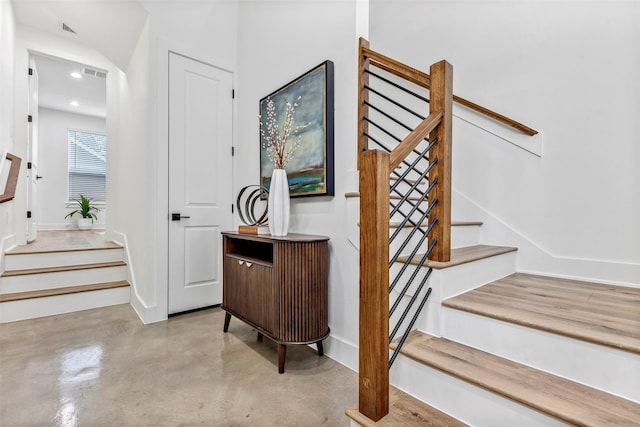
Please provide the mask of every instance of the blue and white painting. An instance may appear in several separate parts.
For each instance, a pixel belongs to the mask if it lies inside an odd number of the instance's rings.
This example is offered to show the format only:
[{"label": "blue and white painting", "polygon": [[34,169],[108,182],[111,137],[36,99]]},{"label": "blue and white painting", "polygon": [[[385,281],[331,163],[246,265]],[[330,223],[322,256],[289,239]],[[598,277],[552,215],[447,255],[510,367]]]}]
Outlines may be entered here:
[{"label": "blue and white painting", "polygon": [[[289,137],[287,144],[292,144],[300,136],[300,144],[286,166],[291,197],[322,195],[334,195],[333,170],[333,62],[327,60],[280,89],[260,100],[260,114],[264,121],[267,116],[266,108],[268,99],[273,100],[279,129],[282,130],[287,102],[293,105],[300,96],[294,117],[293,129],[304,124],[309,125]],[[261,185],[269,188],[272,173],[274,166],[268,156],[261,137],[260,175]]]}]

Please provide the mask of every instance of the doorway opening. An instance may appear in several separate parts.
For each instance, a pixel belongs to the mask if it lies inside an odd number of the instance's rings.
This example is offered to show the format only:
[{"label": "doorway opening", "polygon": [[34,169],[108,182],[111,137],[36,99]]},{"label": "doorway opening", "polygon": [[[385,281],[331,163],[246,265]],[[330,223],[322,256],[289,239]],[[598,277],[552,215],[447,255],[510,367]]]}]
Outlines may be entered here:
[{"label": "doorway opening", "polygon": [[107,71],[100,68],[34,52],[30,55],[29,113],[31,117],[29,133],[28,159],[30,163],[28,193],[28,210],[30,214],[27,227],[27,241],[35,240],[38,230],[69,230],[77,228],[76,219],[78,215],[65,219],[66,215],[76,208],[76,200],[82,195],[89,198],[100,209],[92,228],[103,229],[106,205],[106,152],[108,144],[106,137],[106,83]]}]

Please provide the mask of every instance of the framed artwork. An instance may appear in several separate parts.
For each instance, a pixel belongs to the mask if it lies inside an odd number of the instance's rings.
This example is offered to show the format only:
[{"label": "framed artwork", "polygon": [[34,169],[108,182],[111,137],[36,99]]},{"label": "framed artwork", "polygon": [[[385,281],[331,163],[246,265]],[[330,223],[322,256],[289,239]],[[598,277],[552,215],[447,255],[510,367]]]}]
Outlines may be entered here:
[{"label": "framed artwork", "polygon": [[[299,132],[300,144],[286,166],[286,170],[291,197],[316,196],[334,196],[334,74],[333,63],[327,60],[259,101],[260,117],[267,118],[267,100],[272,99],[279,127],[281,130],[285,115],[287,102],[293,105],[300,96],[294,117],[293,129],[302,124],[309,124]],[[269,158],[261,136],[260,141],[261,152],[260,159],[260,184],[268,189],[274,166]]]}]

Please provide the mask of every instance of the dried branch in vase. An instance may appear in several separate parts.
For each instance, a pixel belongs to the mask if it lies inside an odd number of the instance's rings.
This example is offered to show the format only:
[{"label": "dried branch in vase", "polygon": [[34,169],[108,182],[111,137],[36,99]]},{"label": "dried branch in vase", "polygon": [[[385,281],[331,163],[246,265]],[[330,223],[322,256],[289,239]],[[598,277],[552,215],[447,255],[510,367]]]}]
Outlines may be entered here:
[{"label": "dried branch in vase", "polygon": [[[267,99],[267,121],[264,125],[261,114],[258,116],[260,123],[260,129],[262,138],[263,148],[265,148],[270,159],[274,164],[275,168],[283,169],[292,158],[301,141],[299,134],[301,130],[309,126],[309,123],[305,123],[292,128],[296,108],[299,104],[301,97],[298,97],[293,105],[289,102],[286,103],[285,119],[283,125],[282,132],[279,131],[275,109],[272,99]],[[290,136],[298,137],[293,142],[288,144],[288,140]]]}]

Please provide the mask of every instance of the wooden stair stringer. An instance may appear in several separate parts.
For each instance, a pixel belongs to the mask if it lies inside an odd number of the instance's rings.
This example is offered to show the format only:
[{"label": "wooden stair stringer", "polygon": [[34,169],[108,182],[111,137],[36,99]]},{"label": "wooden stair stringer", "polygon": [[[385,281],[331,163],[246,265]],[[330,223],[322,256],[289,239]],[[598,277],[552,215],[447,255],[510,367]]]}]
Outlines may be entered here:
[{"label": "wooden stair stringer", "polygon": [[414,330],[401,350],[402,354],[418,362],[540,412],[568,423],[581,426],[626,425],[636,425],[640,418],[640,404],[607,393],[482,351],[442,338],[437,338]]}]

